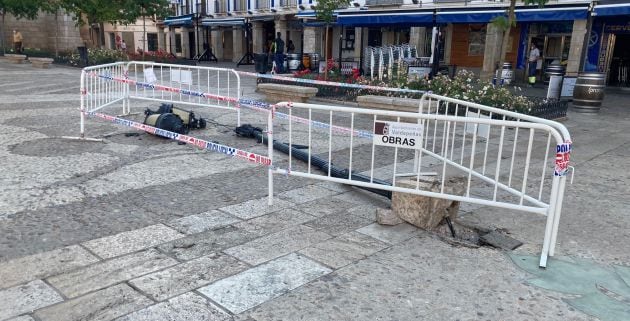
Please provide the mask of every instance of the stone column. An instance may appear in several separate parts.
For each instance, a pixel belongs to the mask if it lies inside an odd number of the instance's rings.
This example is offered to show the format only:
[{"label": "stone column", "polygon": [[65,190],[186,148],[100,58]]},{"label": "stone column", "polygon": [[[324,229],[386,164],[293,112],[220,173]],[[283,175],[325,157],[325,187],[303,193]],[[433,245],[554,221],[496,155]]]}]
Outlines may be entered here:
[{"label": "stone column", "polygon": [[496,65],[500,57],[501,45],[503,33],[500,29],[492,24],[488,24],[487,27],[484,51],[484,56],[482,69],[480,74],[480,78],[484,80],[491,80],[494,76]]},{"label": "stone column", "polygon": [[217,58],[218,60],[222,60],[223,58],[223,31],[219,30],[212,30],[211,33],[211,42],[212,40],[211,46],[214,54]]},{"label": "stone column", "polygon": [[162,27],[157,27],[157,31],[158,49],[161,50],[165,50],[166,48],[166,42],[164,30]]},{"label": "stone column", "polygon": [[307,53],[314,53],[318,52],[316,47],[317,41],[317,33],[315,27],[304,27],[304,52]]},{"label": "stone column", "polygon": [[566,70],[566,76],[576,76],[579,71],[581,59],[585,58],[581,56],[583,50],[584,44],[585,35],[587,31],[587,20],[575,20],[573,24],[573,28],[572,32],[567,65]]},{"label": "stone column", "polygon": [[287,25],[287,21],[281,17],[281,19],[275,20],[275,27],[274,40],[278,32],[282,33],[281,34],[282,39],[285,43],[286,44],[288,42],[286,38]]},{"label": "stone column", "polygon": [[232,30],[233,37],[232,38],[233,53],[232,60],[233,62],[237,62],[241,59],[244,54],[244,48],[245,50],[244,43],[244,39],[243,30],[240,28],[236,28]]},{"label": "stone column", "polygon": [[253,52],[256,53],[264,53],[265,40],[263,24],[262,22],[253,22],[252,25],[252,32]]},{"label": "stone column", "polygon": [[442,32],[444,36],[444,63],[446,64],[450,64],[451,55],[452,39],[453,29],[453,25],[448,23],[447,27],[443,28]]},{"label": "stone column", "polygon": [[363,49],[361,46],[361,41],[363,34],[362,35],[363,28],[361,27],[355,27],[354,32],[355,39],[354,42],[354,55],[355,61],[359,62],[362,54]]},{"label": "stone column", "polygon": [[190,50],[189,33],[189,29],[185,27],[182,27],[181,30],[182,56],[185,58],[193,58],[190,54]]},{"label": "stone column", "polygon": [[175,55],[176,53],[176,34],[174,29],[170,29],[169,27],[168,36],[168,41],[169,39],[168,47],[167,51]]}]

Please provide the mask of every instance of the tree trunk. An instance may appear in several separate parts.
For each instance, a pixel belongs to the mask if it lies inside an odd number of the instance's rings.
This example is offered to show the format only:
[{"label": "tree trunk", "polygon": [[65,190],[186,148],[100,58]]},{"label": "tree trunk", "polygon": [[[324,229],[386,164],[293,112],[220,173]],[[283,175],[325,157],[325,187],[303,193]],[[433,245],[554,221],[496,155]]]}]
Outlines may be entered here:
[{"label": "tree trunk", "polygon": [[329,26],[330,25],[326,24],[325,35],[325,65],[324,80],[327,80],[328,72],[328,68],[327,70],[328,64],[328,36]]},{"label": "tree trunk", "polygon": [[3,10],[1,14],[2,16],[2,27],[0,35],[1,39],[0,38],[3,50],[3,55],[7,54],[6,53],[6,49],[5,30],[5,11]]},{"label": "tree trunk", "polygon": [[510,33],[511,31],[512,25],[515,21],[515,12],[516,0],[510,0],[510,6],[508,10],[507,27],[503,32],[502,42],[501,46],[500,57],[499,63],[495,71],[495,75],[497,78],[497,83],[501,83],[502,67],[505,61],[508,47]]},{"label": "tree trunk", "polygon": [[58,42],[58,28],[59,30],[58,23],[58,10],[56,10],[55,13],[55,40],[54,44],[55,48],[55,57],[58,57],[59,55]]},{"label": "tree trunk", "polygon": [[146,18],[144,12],[144,7],[143,9],[143,44],[142,57],[142,61],[144,61],[147,41],[146,22]]}]

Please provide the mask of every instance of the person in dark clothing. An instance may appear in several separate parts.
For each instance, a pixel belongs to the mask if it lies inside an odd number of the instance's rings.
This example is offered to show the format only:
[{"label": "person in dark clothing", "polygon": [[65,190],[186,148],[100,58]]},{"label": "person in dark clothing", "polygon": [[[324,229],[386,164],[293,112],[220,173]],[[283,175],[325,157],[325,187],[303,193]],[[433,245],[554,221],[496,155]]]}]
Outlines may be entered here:
[{"label": "person in dark clothing", "polygon": [[273,45],[274,61],[275,61],[277,70],[275,71],[278,73],[282,73],[284,68],[283,69],[284,61],[284,50],[285,44],[283,40],[281,38],[281,33],[277,31],[277,36],[275,40]]},{"label": "person in dark clothing", "polygon": [[295,45],[293,44],[292,40],[288,40],[287,47],[287,53],[290,54],[294,53],[295,49]]}]

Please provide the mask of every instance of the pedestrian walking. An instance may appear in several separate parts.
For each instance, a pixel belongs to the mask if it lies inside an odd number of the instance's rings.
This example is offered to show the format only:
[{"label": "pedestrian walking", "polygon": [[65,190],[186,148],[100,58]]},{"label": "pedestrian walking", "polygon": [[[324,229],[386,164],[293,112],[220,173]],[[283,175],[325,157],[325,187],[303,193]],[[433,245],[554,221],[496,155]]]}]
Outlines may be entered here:
[{"label": "pedestrian walking", "polygon": [[120,48],[121,46],[121,51],[126,53],[127,52],[127,48],[126,44],[124,40],[122,40],[121,43]]},{"label": "pedestrian walking", "polygon": [[22,47],[23,41],[23,37],[21,33],[16,29],[17,30],[13,30],[13,41],[14,49],[15,53],[20,54],[22,54],[23,50]]},{"label": "pedestrian walking", "polygon": [[281,38],[281,33],[277,31],[277,36],[274,42],[273,50],[274,54],[274,61],[276,65],[276,72],[279,73],[283,73],[284,59],[284,50],[285,44],[283,40]]}]

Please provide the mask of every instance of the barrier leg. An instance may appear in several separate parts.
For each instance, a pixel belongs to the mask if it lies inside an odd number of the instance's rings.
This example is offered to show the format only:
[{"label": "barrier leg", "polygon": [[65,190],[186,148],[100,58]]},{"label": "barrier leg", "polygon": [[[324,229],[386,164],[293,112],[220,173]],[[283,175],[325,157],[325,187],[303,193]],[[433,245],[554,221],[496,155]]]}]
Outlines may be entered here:
[{"label": "barrier leg", "polygon": [[557,203],[556,205],[554,218],[551,236],[549,252],[549,256],[554,256],[555,247],[557,239],[557,235],[558,231],[563,199],[566,182],[566,176],[562,176],[560,179],[560,184],[558,191]]},{"label": "barrier leg", "polygon": [[275,164],[273,158],[273,115],[274,109],[272,108],[268,114],[267,136],[268,144],[268,156],[271,161],[271,165],[268,169],[268,204],[269,206],[273,205],[273,165]]},{"label": "barrier leg", "polygon": [[548,210],[547,216],[547,220],[545,228],[545,233],[539,266],[542,268],[546,268],[547,259],[549,254],[549,250],[551,241],[551,235],[553,230],[553,226],[554,218],[556,214],[556,207],[558,195],[558,189],[559,185],[560,177],[554,176],[552,183],[552,192],[550,202],[550,206]]}]

